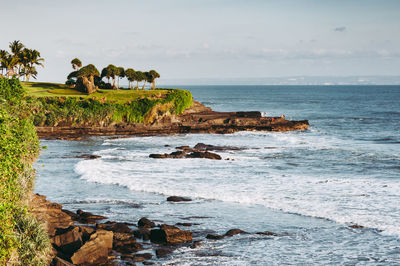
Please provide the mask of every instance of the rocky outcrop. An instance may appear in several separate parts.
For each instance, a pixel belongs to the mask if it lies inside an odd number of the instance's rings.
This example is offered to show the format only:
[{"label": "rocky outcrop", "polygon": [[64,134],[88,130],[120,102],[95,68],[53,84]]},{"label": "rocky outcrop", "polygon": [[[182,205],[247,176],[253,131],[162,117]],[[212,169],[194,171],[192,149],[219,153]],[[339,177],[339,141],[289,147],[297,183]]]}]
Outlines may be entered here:
[{"label": "rocky outcrop", "polygon": [[46,200],[46,197],[38,194],[33,194],[29,204],[30,208],[30,212],[41,222],[43,223],[47,231],[50,236],[54,236],[57,228],[68,228],[73,225],[73,221],[71,217],[66,213],[62,209],[62,205]]},{"label": "rocky outcrop", "polygon": [[174,202],[180,202],[185,201],[183,202],[191,201],[191,199],[189,198],[177,196],[171,196],[167,198],[167,201]]},{"label": "rocky outcrop", "polygon": [[160,229],[155,229],[151,230],[150,239],[151,241],[156,243],[175,244],[183,243],[192,241],[192,233],[189,231],[182,230],[175,226],[164,224],[160,226]]},{"label": "rocky outcrop", "polygon": [[202,158],[216,160],[220,160],[222,159],[220,155],[206,151],[195,151],[188,153],[185,152],[187,151],[177,151],[169,154],[150,154],[149,156],[150,158],[159,159],[163,159],[170,158],[174,159],[189,158]]},{"label": "rocky outcrop", "polygon": [[156,120],[151,124],[138,123],[126,124],[122,123],[106,127],[92,126],[83,126],[77,127],[73,125],[49,127],[37,127],[37,134],[42,138],[59,138],[75,140],[79,139],[83,136],[106,135],[159,135],[189,133],[216,133],[220,134],[231,133],[239,131],[280,131],[303,130],[308,129],[309,125],[308,120],[298,121],[291,121],[287,120],[283,117],[262,117],[260,112],[256,111],[250,112],[216,112],[198,102],[195,101],[192,107],[184,111],[184,113],[178,116],[172,115],[167,119]]}]

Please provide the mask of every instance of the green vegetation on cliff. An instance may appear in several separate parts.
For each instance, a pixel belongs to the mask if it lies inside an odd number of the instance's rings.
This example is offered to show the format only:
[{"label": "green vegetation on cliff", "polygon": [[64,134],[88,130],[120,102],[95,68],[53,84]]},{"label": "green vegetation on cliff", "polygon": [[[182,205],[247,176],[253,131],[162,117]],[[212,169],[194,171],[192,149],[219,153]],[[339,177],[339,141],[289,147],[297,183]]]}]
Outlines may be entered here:
[{"label": "green vegetation on cliff", "polygon": [[34,124],[38,126],[72,125],[76,126],[81,125],[107,126],[114,123],[150,123],[154,121],[155,112],[161,113],[180,114],[186,109],[191,106],[193,102],[191,93],[189,91],[174,89],[159,89],[148,91],[126,90],[100,90],[90,95],[84,94],[74,89],[69,88],[65,85],[52,83],[30,83],[22,83],[27,92],[27,100],[31,106]]},{"label": "green vegetation on cliff", "polygon": [[37,265],[45,265],[47,260],[47,255],[50,250],[50,244],[47,235],[40,225],[29,213],[26,205],[30,192],[32,191],[35,173],[31,166],[39,152],[39,143],[34,126],[30,118],[30,111],[26,103],[23,98],[23,90],[18,79],[14,79],[0,78],[0,195],[0,264]]}]

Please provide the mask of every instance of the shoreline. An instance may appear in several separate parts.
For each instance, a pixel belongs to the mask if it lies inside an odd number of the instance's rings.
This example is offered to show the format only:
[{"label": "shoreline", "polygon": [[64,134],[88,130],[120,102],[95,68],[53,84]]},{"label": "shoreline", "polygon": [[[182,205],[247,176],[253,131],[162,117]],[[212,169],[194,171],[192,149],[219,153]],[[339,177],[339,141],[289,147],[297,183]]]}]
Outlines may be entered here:
[{"label": "shoreline", "polygon": [[185,134],[211,133],[218,134],[227,134],[242,131],[276,131],[281,132],[297,130],[307,130],[309,126],[308,120],[294,121],[287,120],[283,117],[262,117],[261,112],[257,111],[245,112],[217,112],[195,100],[192,106],[184,111],[182,115],[174,115],[158,112],[155,116],[155,121],[151,124],[140,123],[128,124],[124,123],[114,124],[106,127],[87,125],[80,126],[70,125],[61,125],[35,128],[40,139],[54,139],[79,140],[88,136],[102,136],[125,135],[148,136],[162,135]]}]

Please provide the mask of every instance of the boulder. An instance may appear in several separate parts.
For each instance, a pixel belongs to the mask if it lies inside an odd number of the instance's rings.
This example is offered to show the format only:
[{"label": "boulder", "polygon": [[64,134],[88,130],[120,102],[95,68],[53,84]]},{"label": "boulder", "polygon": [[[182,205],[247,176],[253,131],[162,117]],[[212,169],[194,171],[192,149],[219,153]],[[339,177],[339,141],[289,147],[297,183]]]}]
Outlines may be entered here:
[{"label": "boulder", "polygon": [[79,209],[78,211],[77,209],[78,220],[79,222],[84,223],[91,224],[95,224],[97,220],[101,220],[106,219],[106,217],[98,215],[92,214],[93,213],[83,211]]},{"label": "boulder", "polygon": [[150,235],[150,240],[153,242],[157,243],[176,244],[181,243],[188,242],[192,241],[192,233],[189,231],[182,230],[177,227],[169,225],[164,224],[160,226],[160,229],[155,229],[151,230]]},{"label": "boulder", "polygon": [[154,222],[150,220],[145,217],[142,217],[138,222],[138,227],[146,228],[150,228],[155,227],[155,223]]},{"label": "boulder", "polygon": [[106,263],[108,260],[108,255],[109,251],[112,247],[113,239],[113,232],[102,230],[98,230],[91,235],[89,240],[76,252],[74,254],[71,258],[72,264],[97,264]]},{"label": "boulder", "polygon": [[167,198],[167,201],[176,202],[180,202],[184,201],[188,202],[186,201],[191,201],[191,199],[186,197],[175,196],[171,196]]},{"label": "boulder", "polygon": [[225,236],[229,236],[227,237],[233,236],[239,234],[248,234],[248,233],[240,229],[232,229],[228,230],[225,234]]},{"label": "boulder", "polygon": [[152,158],[159,159],[172,158],[172,156],[168,154],[150,154],[149,157]]},{"label": "boulder", "polygon": [[101,158],[102,157],[98,155],[85,154],[81,155],[75,156],[75,158],[83,158],[89,160]]},{"label": "boulder", "polygon": [[51,243],[57,247],[57,249],[61,250],[67,257],[69,257],[82,246],[83,242],[82,238],[82,234],[79,229],[79,227],[73,227],[71,226],[69,231],[63,233],[55,236],[51,239]]},{"label": "boulder", "polygon": [[187,158],[203,158],[215,160],[220,160],[222,159],[221,156],[215,153],[207,152],[208,151],[204,152],[196,151],[197,152],[193,152],[187,155]]}]

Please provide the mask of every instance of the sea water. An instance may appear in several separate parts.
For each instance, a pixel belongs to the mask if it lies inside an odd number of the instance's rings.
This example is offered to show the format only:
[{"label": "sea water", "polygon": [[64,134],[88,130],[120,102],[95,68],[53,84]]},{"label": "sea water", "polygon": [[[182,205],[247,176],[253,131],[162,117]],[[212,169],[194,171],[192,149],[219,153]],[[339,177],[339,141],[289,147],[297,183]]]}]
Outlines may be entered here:
[{"label": "sea water", "polygon": [[[112,221],[135,222],[142,217],[165,223],[189,222],[195,224],[189,228],[197,239],[203,240],[202,245],[194,249],[183,247],[176,250],[169,256],[156,262],[165,265],[277,265],[288,264],[399,265],[400,258],[400,86],[178,86],[192,92],[194,98],[218,111],[262,111],[273,117],[285,114],[287,119],[299,120],[309,119],[310,130],[291,132],[240,132],[226,135],[204,134],[120,138],[96,137],[81,141],[42,140],[40,145],[47,145],[36,164],[37,173],[36,191],[72,210],[82,209],[106,216]],[[152,153],[171,153],[176,146],[187,145],[193,146],[200,142],[213,145],[241,147],[241,150],[217,152],[223,157],[221,161],[202,159],[152,159],[147,156]],[[277,236],[245,234],[219,240],[204,240],[206,233],[221,234],[232,228],[239,228],[250,233],[269,231],[275,232]],[[182,203],[168,203],[165,198],[172,195],[191,197],[194,201]],[[82,154],[100,155],[100,159],[90,160],[75,158]],[[360,225],[364,228],[351,228],[350,225]]]}]

